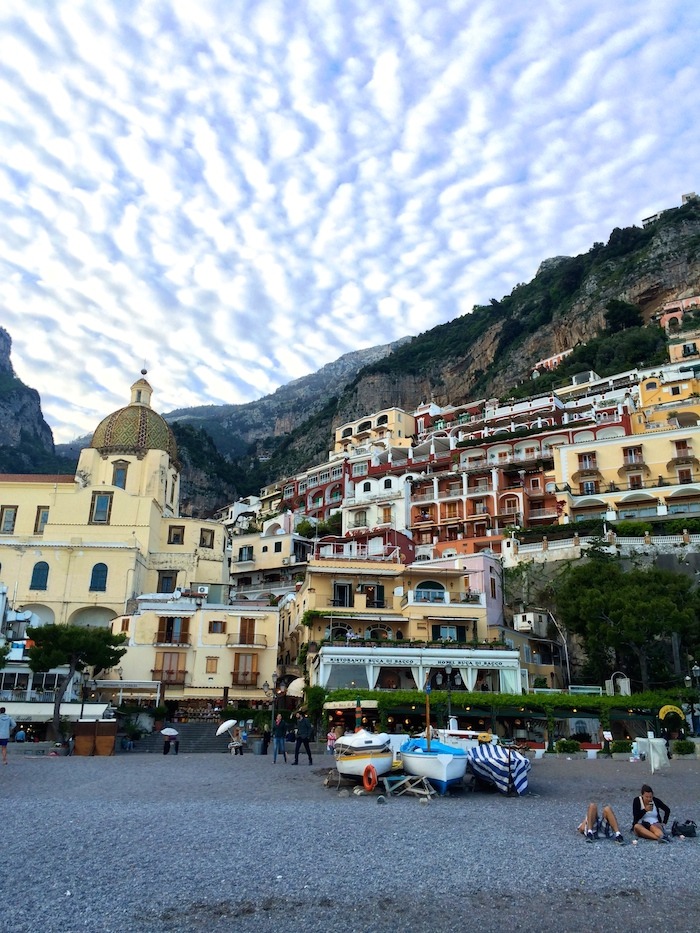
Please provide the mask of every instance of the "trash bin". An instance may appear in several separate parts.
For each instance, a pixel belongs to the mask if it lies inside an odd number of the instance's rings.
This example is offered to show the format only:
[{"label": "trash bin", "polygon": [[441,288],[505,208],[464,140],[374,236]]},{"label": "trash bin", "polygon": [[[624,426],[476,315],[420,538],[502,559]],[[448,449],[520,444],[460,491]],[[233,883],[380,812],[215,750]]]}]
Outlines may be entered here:
[{"label": "trash bin", "polygon": [[253,741],[253,751],[255,755],[262,755],[262,749],[263,743],[262,739]]}]

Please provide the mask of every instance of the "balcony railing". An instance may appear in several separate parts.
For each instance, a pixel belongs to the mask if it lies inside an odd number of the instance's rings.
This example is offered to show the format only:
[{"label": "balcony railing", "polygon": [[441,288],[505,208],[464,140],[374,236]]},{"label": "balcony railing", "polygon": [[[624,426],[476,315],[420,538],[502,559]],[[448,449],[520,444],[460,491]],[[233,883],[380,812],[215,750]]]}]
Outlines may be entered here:
[{"label": "balcony railing", "polygon": [[268,643],[267,636],[262,634],[256,634],[252,636],[244,633],[235,632],[228,635],[226,641],[226,646],[242,646],[258,648],[266,648]]},{"label": "balcony railing", "polygon": [[175,670],[153,669],[151,671],[154,680],[157,680],[163,683],[173,685],[184,685],[187,671],[183,670]]},{"label": "balcony railing", "polygon": [[256,687],[259,677],[259,672],[234,672],[232,674],[232,685],[235,686]]},{"label": "balcony railing", "polygon": [[189,634],[174,635],[162,631],[157,633],[154,639],[153,645],[184,646],[189,647],[191,644],[191,639]]}]

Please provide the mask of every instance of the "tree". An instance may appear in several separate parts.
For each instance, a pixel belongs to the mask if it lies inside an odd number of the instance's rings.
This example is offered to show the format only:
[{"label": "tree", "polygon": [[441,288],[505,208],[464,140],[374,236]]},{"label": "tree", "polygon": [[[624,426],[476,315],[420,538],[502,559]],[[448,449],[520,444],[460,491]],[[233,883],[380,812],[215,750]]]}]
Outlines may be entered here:
[{"label": "tree", "polygon": [[618,668],[640,682],[644,691],[650,689],[652,678],[658,681],[678,678],[673,669],[673,639],[677,640],[683,651],[692,654],[700,643],[700,619],[698,595],[688,577],[653,567],[625,570],[617,559],[602,552],[593,552],[588,559],[571,566],[556,588],[556,600],[560,620],[568,630],[581,636],[587,657],[585,671],[601,682]]},{"label": "tree", "polygon": [[631,328],[643,326],[643,319],[639,308],[635,305],[625,301],[617,299],[612,299],[607,303],[605,316],[606,326],[607,330],[611,333],[616,333]]},{"label": "tree", "polygon": [[115,635],[108,629],[49,624],[27,629],[27,637],[34,643],[28,650],[30,668],[34,672],[44,672],[54,668],[67,666],[67,671],[58,682],[55,697],[53,717],[54,736],[62,735],[60,724],[60,705],[67,688],[75,674],[92,667],[93,676],[115,666],[127,651],[121,647],[128,637],[124,634]]}]

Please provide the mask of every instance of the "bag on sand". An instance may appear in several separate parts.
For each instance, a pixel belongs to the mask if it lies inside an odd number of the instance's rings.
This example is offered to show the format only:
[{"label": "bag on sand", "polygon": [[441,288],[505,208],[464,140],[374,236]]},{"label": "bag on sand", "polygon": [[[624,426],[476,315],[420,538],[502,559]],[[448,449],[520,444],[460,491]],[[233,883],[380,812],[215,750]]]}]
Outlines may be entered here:
[{"label": "bag on sand", "polygon": [[683,822],[676,821],[673,822],[671,832],[673,837],[684,836],[687,838],[695,838],[697,834],[697,826],[694,820],[687,820]]}]

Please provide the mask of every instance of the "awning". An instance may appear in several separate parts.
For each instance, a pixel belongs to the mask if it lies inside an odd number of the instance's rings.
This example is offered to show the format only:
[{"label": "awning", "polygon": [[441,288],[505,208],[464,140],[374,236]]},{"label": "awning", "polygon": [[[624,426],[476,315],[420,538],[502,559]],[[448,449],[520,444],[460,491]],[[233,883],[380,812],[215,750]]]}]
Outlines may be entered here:
[{"label": "awning", "polygon": [[[17,722],[49,722],[53,719],[54,703],[3,701],[7,714]],[[93,720],[102,719],[109,704],[103,703],[94,703],[86,702],[85,704],[77,703],[60,703],[60,717],[73,721],[80,719],[86,719]]]},{"label": "awning", "polygon": [[[356,709],[357,705],[357,701],[340,701],[336,702],[325,702],[323,708],[329,710],[338,709],[336,710],[352,709]],[[378,701],[374,700],[360,699],[360,705],[362,709],[378,709]]]}]

